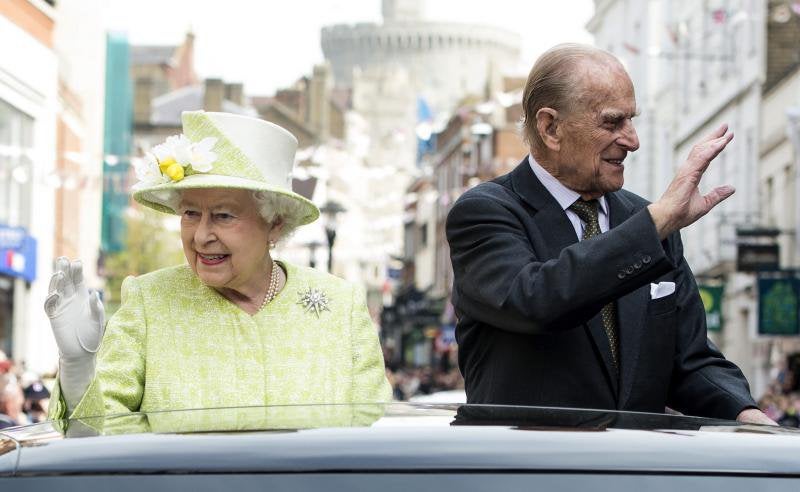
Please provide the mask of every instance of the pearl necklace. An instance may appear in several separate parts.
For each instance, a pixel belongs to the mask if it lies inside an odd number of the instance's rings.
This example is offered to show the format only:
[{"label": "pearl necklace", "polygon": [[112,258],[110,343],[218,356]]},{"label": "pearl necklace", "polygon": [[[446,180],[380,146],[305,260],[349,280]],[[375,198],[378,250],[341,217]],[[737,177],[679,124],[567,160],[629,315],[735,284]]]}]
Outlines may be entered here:
[{"label": "pearl necklace", "polygon": [[272,264],[272,268],[268,288],[264,298],[258,310],[259,311],[263,310],[269,302],[271,302],[276,296],[278,292],[278,281],[279,277],[278,273],[279,267],[273,259]]}]

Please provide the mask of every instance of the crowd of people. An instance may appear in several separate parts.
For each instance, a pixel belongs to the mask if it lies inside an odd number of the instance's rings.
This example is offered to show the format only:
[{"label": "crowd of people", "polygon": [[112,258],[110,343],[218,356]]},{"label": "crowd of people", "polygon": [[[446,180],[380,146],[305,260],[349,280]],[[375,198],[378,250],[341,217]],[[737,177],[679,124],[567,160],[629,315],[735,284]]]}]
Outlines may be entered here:
[{"label": "crowd of people", "polygon": [[431,367],[418,367],[416,368],[401,368],[393,369],[387,368],[386,373],[393,390],[393,399],[400,401],[405,401],[417,395],[426,395],[438,392],[464,388],[463,378],[457,368],[452,368],[446,371],[436,370]]},{"label": "crowd of people", "polygon": [[800,393],[794,392],[786,394],[778,392],[768,391],[759,401],[759,407],[772,419],[782,426],[795,427],[800,427]]},{"label": "crowd of people", "polygon": [[39,422],[47,419],[47,412],[50,395],[49,391],[38,375],[25,371],[4,353],[0,350],[0,429],[15,426]]},{"label": "crowd of people", "polygon": [[795,371],[789,369],[789,364],[785,362],[778,367],[773,375],[773,379],[767,390],[758,401],[759,407],[771,418],[781,425],[791,427],[800,427],[800,393],[796,384],[795,377]]}]

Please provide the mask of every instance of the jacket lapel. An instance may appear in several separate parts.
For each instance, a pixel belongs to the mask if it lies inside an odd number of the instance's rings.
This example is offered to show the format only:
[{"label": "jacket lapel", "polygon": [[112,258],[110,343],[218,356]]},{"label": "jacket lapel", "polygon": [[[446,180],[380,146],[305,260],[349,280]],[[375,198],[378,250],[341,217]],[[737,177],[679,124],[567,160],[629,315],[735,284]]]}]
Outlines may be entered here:
[{"label": "jacket lapel", "polygon": [[[622,409],[629,397],[638,361],[640,344],[649,298],[649,285],[645,285],[617,300],[617,305],[620,357],[620,392],[618,402],[618,408]],[[613,228],[619,225],[635,213],[632,204],[618,193],[610,193],[605,196],[609,205],[610,227]]]},{"label": "jacket lapel", "polygon": [[[532,218],[540,232],[539,236],[543,238],[547,251],[547,256],[544,260],[558,257],[562,250],[578,241],[574,227],[559,204],[534,174],[526,157],[511,173],[511,182],[512,188],[527,204],[533,208]],[[619,395],[618,384],[613,365],[608,338],[602,325],[600,312],[584,326],[604,363],[605,377],[615,396]],[[615,216],[611,211],[611,217]]]},{"label": "jacket lapel", "polygon": [[547,257],[542,259],[542,261],[558,257],[562,249],[578,241],[574,228],[559,204],[534,174],[526,157],[511,173],[511,187],[527,204],[533,208],[532,218],[539,230],[547,248]]}]

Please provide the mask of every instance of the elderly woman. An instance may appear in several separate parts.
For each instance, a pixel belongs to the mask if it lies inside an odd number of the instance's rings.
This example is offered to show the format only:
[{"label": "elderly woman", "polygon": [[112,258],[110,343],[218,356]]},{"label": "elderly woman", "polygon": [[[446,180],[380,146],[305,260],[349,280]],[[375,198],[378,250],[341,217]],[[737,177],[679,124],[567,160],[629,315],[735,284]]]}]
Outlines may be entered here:
[{"label": "elderly woman", "polygon": [[298,226],[314,221],[320,213],[311,202],[291,191],[291,173],[297,141],[290,133],[272,123],[242,116],[198,111],[183,113],[183,135],[168,138],[136,171],[140,181],[134,188],[134,199],[144,206],[181,216],[181,238],[187,264],[125,279],[122,288],[122,305],[103,331],[103,308],[96,294],[91,297],[83,284],[80,262],[59,258],[45,305],[60,352],[59,381],[51,401],[51,418],[90,416],[123,412],[308,403],[378,402],[392,399],[376,331],[369,315],[362,290],[325,273],[274,260],[271,253],[274,244]]}]

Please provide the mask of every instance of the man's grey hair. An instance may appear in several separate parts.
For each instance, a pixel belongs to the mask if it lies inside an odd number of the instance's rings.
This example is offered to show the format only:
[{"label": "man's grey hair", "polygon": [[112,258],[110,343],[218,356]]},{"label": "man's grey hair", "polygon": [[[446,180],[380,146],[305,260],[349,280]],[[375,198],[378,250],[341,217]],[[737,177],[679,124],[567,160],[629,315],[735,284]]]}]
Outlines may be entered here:
[{"label": "man's grey hair", "polygon": [[609,52],[592,46],[572,43],[555,45],[539,57],[531,69],[523,92],[521,129],[524,142],[534,148],[541,149],[543,142],[538,132],[536,115],[540,109],[548,107],[567,115],[577,109],[591,96],[583,82],[588,75],[581,63],[587,61],[593,61],[598,65],[602,64],[611,65],[611,69],[621,68],[619,61]]}]

